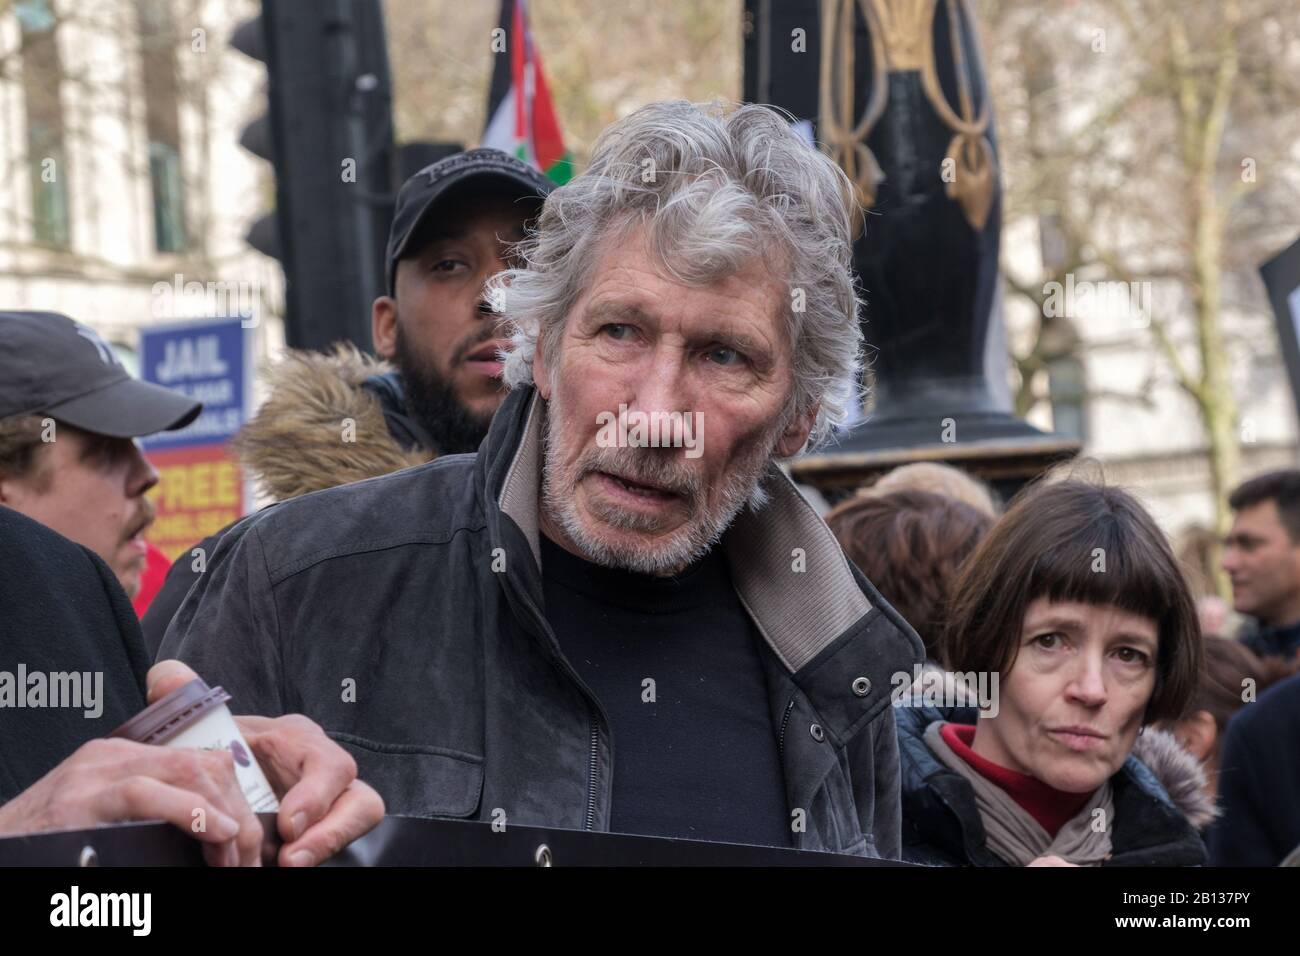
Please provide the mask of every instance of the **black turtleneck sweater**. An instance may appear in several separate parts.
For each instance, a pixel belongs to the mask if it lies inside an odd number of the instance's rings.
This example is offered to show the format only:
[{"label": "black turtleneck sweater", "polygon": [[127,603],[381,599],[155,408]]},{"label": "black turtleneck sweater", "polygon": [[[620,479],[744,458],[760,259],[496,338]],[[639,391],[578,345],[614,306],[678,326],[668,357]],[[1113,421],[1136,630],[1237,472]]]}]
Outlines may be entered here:
[{"label": "black turtleneck sweater", "polygon": [[546,613],[566,657],[603,706],[614,741],[614,757],[611,831],[625,833],[789,847],[790,823],[762,661],[762,641],[734,591],[724,556],[716,549],[677,577],[661,578],[602,568],[567,552],[542,536],[541,551]]}]

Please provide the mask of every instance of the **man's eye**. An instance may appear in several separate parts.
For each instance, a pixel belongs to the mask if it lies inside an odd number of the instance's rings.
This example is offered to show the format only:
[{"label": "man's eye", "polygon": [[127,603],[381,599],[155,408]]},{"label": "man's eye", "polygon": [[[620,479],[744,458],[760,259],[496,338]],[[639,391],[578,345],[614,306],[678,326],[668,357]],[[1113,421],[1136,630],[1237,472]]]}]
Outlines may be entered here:
[{"label": "man's eye", "polygon": [[710,363],[726,366],[730,366],[738,364],[743,361],[744,357],[740,352],[734,349],[726,347],[717,347],[705,353],[705,357]]},{"label": "man's eye", "polygon": [[129,457],[135,446],[131,439],[117,439],[104,436],[95,436],[95,440],[83,451],[83,460],[95,467],[102,470],[110,470]]},{"label": "man's eye", "polygon": [[621,324],[608,324],[602,327],[602,333],[611,338],[618,341],[624,341],[630,338],[633,331],[631,325]]},{"label": "man's eye", "polygon": [[449,272],[453,271],[459,266],[466,265],[462,261],[453,259],[442,259],[433,264],[431,271],[438,272]]}]

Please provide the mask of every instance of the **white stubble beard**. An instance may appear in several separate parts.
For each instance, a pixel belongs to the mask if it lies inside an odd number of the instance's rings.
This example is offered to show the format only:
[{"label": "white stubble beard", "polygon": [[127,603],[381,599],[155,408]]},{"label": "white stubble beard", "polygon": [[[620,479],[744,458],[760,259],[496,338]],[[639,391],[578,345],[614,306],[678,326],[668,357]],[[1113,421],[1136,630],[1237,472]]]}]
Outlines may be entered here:
[{"label": "white stubble beard", "polygon": [[[769,501],[762,480],[786,423],[782,421],[744,454],[728,476],[714,508],[699,504],[700,483],[675,460],[662,457],[666,451],[656,448],[587,449],[571,467],[562,462],[562,449],[570,447],[569,436],[564,433],[564,417],[558,401],[558,389],[553,389],[543,426],[543,470],[542,507],[547,517],[591,563],[643,574],[662,576],[678,573],[708,553],[716,545],[738,514],[747,506],[756,512]],[[576,503],[578,475],[602,464],[608,466],[616,461],[630,469],[632,474],[655,475],[677,487],[693,487],[695,492],[683,498],[690,514],[685,524],[660,542],[643,545],[632,542],[610,543],[584,525]],[[616,514],[608,517],[629,531],[649,530],[631,514],[620,523]]]}]

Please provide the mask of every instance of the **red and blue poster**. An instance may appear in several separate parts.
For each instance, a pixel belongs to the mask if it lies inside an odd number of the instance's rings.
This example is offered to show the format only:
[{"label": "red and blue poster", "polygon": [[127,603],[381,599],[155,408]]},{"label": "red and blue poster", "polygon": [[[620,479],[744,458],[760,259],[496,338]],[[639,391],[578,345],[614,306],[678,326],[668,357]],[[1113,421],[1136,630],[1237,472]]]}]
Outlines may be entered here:
[{"label": "red and blue poster", "polygon": [[244,515],[252,505],[240,467],[228,451],[229,442],[250,415],[253,403],[252,329],[243,328],[244,320],[236,317],[198,320],[147,328],[141,331],[141,378],[204,402],[203,412],[185,429],[156,434],[141,441],[148,459],[159,472],[160,482],[150,493],[158,518],[148,532],[148,539],[173,561],[206,537]]}]

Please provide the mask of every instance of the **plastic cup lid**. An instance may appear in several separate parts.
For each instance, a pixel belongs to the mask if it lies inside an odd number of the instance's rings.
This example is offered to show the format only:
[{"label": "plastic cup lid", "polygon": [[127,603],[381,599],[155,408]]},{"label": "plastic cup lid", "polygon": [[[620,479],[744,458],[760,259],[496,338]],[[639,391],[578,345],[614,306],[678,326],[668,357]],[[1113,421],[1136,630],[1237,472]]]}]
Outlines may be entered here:
[{"label": "plastic cup lid", "polygon": [[222,687],[210,688],[202,678],[195,678],[144,709],[110,733],[109,737],[118,737],[144,743],[157,744],[164,743],[195,723],[212,710],[223,705],[231,699]]}]

